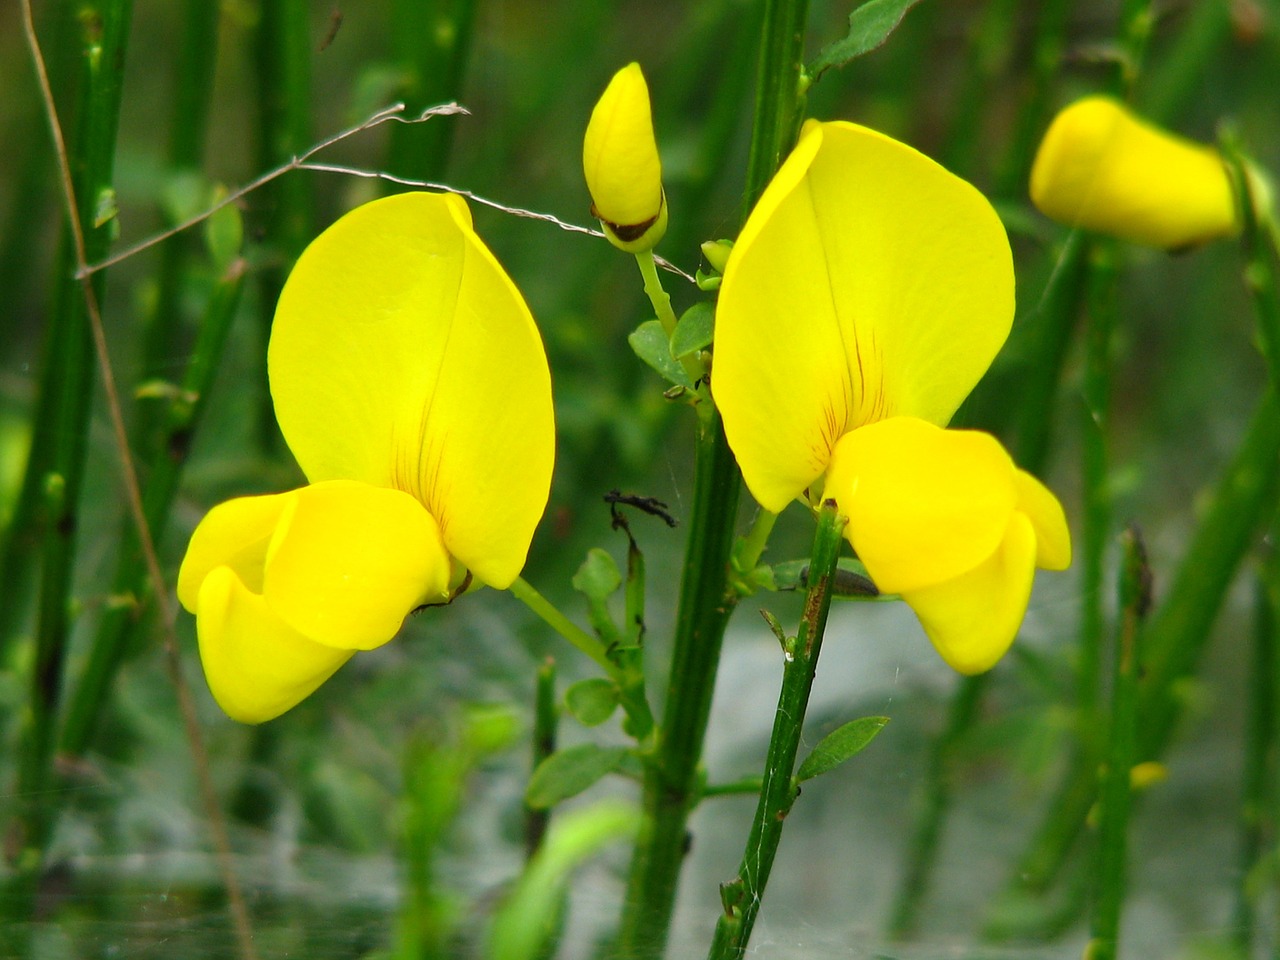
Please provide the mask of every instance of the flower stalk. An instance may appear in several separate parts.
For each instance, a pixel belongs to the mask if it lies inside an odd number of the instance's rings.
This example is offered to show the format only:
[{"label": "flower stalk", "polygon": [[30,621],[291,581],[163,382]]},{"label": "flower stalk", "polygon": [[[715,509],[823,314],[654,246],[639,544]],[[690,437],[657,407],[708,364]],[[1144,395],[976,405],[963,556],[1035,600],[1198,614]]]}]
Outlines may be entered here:
[{"label": "flower stalk", "polygon": [[767,756],[761,792],[737,877],[720,888],[725,911],[718,920],[709,960],[741,960],[750,937],[781,837],[783,824],[800,791],[793,777],[808,702],[815,675],[831,598],[831,582],[839,555],[846,518],[839,513],[834,501],[827,500],[819,510],[811,558],[809,584],[801,624],[794,639],[788,639],[781,689]]}]

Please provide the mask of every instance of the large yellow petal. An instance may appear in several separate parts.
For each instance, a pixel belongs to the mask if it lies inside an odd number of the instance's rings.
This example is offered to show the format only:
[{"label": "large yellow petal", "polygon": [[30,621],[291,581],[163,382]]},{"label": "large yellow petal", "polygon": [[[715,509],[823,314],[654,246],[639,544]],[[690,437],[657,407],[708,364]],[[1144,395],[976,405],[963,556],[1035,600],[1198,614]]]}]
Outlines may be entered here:
[{"label": "large yellow petal", "polygon": [[198,640],[202,663],[211,692],[221,708],[230,718],[247,723],[260,723],[280,715],[311,694],[353,655],[353,651],[316,644],[291,628],[270,610],[262,597],[248,589],[228,566],[212,569],[202,580],[196,607]]},{"label": "large yellow petal", "polygon": [[357,208],[329,228],[303,252],[284,289],[276,313],[268,357],[273,397],[282,432],[312,482],[343,478],[400,489],[418,498],[439,522],[448,551],[484,582],[503,588],[519,573],[548,494],[554,454],[554,436],[549,373],[539,334],[519,292],[473,230],[465,202],[455,196],[415,193],[389,197]]},{"label": "large yellow petal", "polygon": [[1013,314],[1013,264],[1006,234],[991,206],[976,189],[911,148],[862,126],[837,122],[810,125],[753,211],[726,265],[717,312],[713,388],[729,440],[752,492],[765,508],[777,511],[823,472],[836,439],[844,432],[890,416],[909,415],[943,425],[986,370],[1008,334]]},{"label": "large yellow petal", "polygon": [[428,600],[441,599],[449,586],[450,562],[435,521],[419,502],[403,492],[350,481],[333,481],[302,488],[281,517],[267,552],[262,592],[272,611],[297,632],[321,644],[346,649],[370,649],[391,640],[410,611]]},{"label": "large yellow petal", "polygon": [[840,440],[828,475],[824,498],[834,498],[849,521],[845,533],[876,585],[884,592],[903,594],[949,581],[974,569],[995,553],[1008,528],[1017,500],[1012,461],[993,436],[975,431],[945,430],[920,419],[897,417],[857,429]]},{"label": "large yellow petal", "polygon": [[1072,552],[1068,527],[1062,506],[1054,494],[1035,477],[1023,470],[1016,470],[1015,483],[1018,495],[1017,509],[1028,517],[1035,532],[1037,548],[1036,563],[1038,567],[1053,570],[1063,570],[1070,566]]},{"label": "large yellow petal", "polygon": [[1039,148],[1031,174],[1030,192],[1033,202],[1046,215],[1065,224],[1104,232],[1140,243],[1163,248],[1181,248],[1236,233],[1241,228],[1231,182],[1221,156],[1211,148],[1175,136],[1142,121],[1121,104],[1107,97],[1091,96],[1069,105],[1053,120]]},{"label": "large yellow petal", "polygon": [[974,674],[990,669],[1004,654],[1015,639],[1029,602],[1035,566],[1036,538],[1030,522],[1022,513],[1014,513],[998,548],[987,561],[956,579],[917,591],[903,593],[903,598],[913,609],[934,646],[947,663],[962,674]]},{"label": "large yellow petal", "polygon": [[295,491],[282,494],[237,498],[220,504],[211,509],[197,526],[191,538],[178,575],[177,595],[184,608],[192,613],[196,612],[202,583],[212,570],[221,567],[230,567],[249,591],[260,593],[262,588],[262,573],[267,547],[282,513],[296,495]]}]

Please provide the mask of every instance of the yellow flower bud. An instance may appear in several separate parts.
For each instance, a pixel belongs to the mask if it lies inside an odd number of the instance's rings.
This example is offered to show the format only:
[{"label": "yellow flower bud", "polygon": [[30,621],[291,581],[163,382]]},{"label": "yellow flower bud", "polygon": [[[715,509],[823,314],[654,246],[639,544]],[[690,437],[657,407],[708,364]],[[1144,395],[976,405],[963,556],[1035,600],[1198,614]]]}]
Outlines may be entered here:
[{"label": "yellow flower bud", "polygon": [[1240,222],[1230,176],[1217,151],[1158,129],[1133,115],[1125,106],[1107,97],[1091,96],[1069,106],[1054,119],[1042,142],[1032,169],[1030,191],[1033,202],[1046,215],[1058,221],[1164,249],[1182,249],[1238,233]]},{"label": "yellow flower bud", "polygon": [[666,231],[667,209],[661,178],[661,164],[654,135],[648,89],[639,65],[633,62],[616,73],[593,110],[584,139],[583,158],[584,174],[592,200],[592,213],[601,221],[604,231],[613,244],[626,252],[639,253],[650,249],[657,244]]}]

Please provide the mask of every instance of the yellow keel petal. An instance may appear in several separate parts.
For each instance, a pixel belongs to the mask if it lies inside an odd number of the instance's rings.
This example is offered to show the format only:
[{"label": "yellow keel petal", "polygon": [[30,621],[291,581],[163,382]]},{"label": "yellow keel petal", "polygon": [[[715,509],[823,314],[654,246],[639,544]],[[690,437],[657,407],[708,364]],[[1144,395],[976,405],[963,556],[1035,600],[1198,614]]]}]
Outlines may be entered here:
[{"label": "yellow keel petal", "polygon": [[903,598],[913,609],[937,651],[952,668],[963,674],[976,674],[990,669],[1006,652],[1015,638],[1028,606],[1035,569],[1036,538],[1029,520],[1020,513],[1014,513],[1000,545],[988,560],[956,579],[917,591],[903,592]]},{"label": "yellow keel petal", "polygon": [[450,565],[436,522],[421,504],[403,492],[347,481],[333,481],[302,488],[282,517],[268,549],[262,591],[267,604],[288,626],[317,643],[344,649],[370,649],[391,640],[410,611],[427,600],[441,598],[448,588]]},{"label": "yellow keel petal", "polygon": [[1008,455],[993,436],[975,431],[946,430],[915,418],[897,417],[855,430],[840,440],[828,475],[824,498],[834,498],[849,521],[845,533],[876,584],[883,592],[904,593],[954,579],[989,558],[1003,539],[1016,503],[1014,468]]},{"label": "yellow keel petal", "polygon": [[352,656],[354,652],[316,644],[291,628],[272,612],[261,596],[249,591],[229,567],[218,567],[203,578],[196,607],[200,656],[209,687],[220,707],[230,718],[247,723],[260,723],[280,715],[307,697]]}]

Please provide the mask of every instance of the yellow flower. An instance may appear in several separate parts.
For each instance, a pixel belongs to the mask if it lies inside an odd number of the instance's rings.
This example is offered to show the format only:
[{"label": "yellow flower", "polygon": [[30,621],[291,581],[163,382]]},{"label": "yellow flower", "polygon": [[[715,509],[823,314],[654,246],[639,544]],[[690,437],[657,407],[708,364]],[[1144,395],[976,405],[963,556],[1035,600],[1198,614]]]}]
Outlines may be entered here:
[{"label": "yellow flower", "polygon": [[845,533],[881,590],[902,593],[944,659],[963,673],[987,669],[1007,650],[1024,615],[1035,566],[1064,567],[1069,561],[1069,539],[1061,508],[1050,492],[1014,465],[995,439],[981,433],[941,430],[988,367],[1009,333],[1014,307],[1012,258],[1005,230],[988,202],[973,187],[900,142],[855,124],[811,122],[748,219],[726,265],[717,313],[712,389],[745,482],[762,507],[777,513],[794,498],[820,488],[850,520]]},{"label": "yellow flower", "polygon": [[414,193],[374,201],[347,214],[317,238],[300,257],[279,299],[268,354],[272,396],[282,432],[311,485],[283,494],[235,499],[213,508],[194,532],[177,581],[180,602],[196,616],[201,658],[212,693],[227,714],[246,723],[271,719],[305,698],[356,652],[390,641],[411,609],[451,597],[469,572],[476,581],[502,589],[518,576],[548,495],[554,452],[550,378],[539,334],[520,293],[474,232],[466,203],[456,196]]},{"label": "yellow flower", "polygon": [[1069,226],[1078,226],[1163,249],[1185,248],[1239,232],[1240,223],[1231,180],[1219,152],[1159,129],[1134,116],[1125,106],[1107,97],[1091,96],[1066,107],[1052,122],[1041,144],[1032,169],[1030,190],[1033,203],[1046,215]]},{"label": "yellow flower", "polygon": [[592,210],[612,243],[626,252],[639,253],[650,249],[659,242],[666,230],[667,209],[661,176],[661,165],[653,130],[649,92],[638,63],[632,63],[615,74],[593,110],[584,139],[583,166],[586,182],[593,201]]}]

